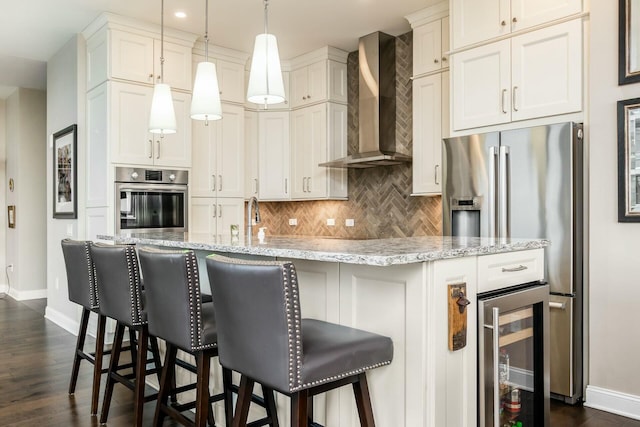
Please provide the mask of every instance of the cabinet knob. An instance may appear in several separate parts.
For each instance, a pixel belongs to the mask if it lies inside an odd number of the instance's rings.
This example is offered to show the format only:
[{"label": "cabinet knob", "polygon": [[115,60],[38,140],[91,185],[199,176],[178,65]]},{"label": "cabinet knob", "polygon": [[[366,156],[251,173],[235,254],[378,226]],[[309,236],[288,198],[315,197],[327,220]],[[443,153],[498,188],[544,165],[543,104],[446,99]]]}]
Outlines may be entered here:
[{"label": "cabinet knob", "polygon": [[435,62],[436,64],[440,62],[439,61],[438,58],[435,58],[434,60],[434,64]]},{"label": "cabinet knob", "polygon": [[148,77],[148,79],[152,81],[153,79],[153,73],[150,73]]},{"label": "cabinet knob", "polygon": [[513,17],[512,21],[513,23],[517,23],[517,18],[515,17]]},{"label": "cabinet knob", "polygon": [[501,26],[506,26],[506,21],[502,20],[504,21],[501,21]]},{"label": "cabinet knob", "polygon": [[446,57],[442,57],[442,62],[446,62],[447,60],[447,58]]}]

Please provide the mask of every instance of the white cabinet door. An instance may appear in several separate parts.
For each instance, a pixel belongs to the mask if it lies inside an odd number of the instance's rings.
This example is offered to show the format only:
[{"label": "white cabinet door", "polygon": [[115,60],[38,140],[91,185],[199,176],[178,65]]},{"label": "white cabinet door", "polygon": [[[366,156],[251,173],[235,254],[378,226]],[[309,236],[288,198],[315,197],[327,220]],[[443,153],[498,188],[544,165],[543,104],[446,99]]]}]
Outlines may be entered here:
[{"label": "white cabinet door", "polygon": [[564,17],[582,12],[582,0],[538,0],[534,1],[528,0],[511,0],[511,17],[512,31],[528,28]]},{"label": "white cabinet door", "polygon": [[211,235],[216,234],[216,219],[217,215],[216,211],[217,207],[215,198],[201,198],[195,197],[191,199],[191,207],[190,211],[191,221],[189,225],[189,232],[193,234],[204,234]]},{"label": "white cabinet door", "polygon": [[172,93],[177,124],[177,133],[165,135],[161,139],[159,134],[152,134],[148,132],[149,116],[153,91],[152,87],[120,82],[110,82],[110,109],[111,115],[110,128],[111,132],[112,158],[113,163],[124,163],[138,165],[150,165],[172,167],[191,167],[191,124],[188,111],[190,102],[190,95],[182,93]]},{"label": "white cabinet door", "polygon": [[216,211],[217,215],[216,230],[217,234],[223,236],[230,236],[230,225],[238,225],[240,237],[243,237],[245,233],[244,218],[244,208],[245,204],[243,198],[225,198],[219,197],[217,200],[217,206]]},{"label": "white cabinet door", "polygon": [[439,194],[441,190],[441,158],[442,88],[442,77],[440,73],[413,80],[413,108],[414,114],[413,129],[413,194]]},{"label": "white cabinet door", "polygon": [[509,122],[511,117],[510,92],[510,40],[504,40],[455,54],[452,59],[453,75],[453,129],[457,130]]},{"label": "white cabinet door", "polygon": [[218,197],[244,197],[244,107],[238,106],[223,104],[222,108],[223,114],[223,119],[215,122],[214,126],[220,129],[216,134],[215,146],[217,147],[217,165],[216,169],[217,177],[217,193]]},{"label": "white cabinet door", "polygon": [[261,200],[288,200],[290,196],[290,151],[289,128],[289,112],[262,112],[259,114],[258,139],[259,194]]},{"label": "white cabinet door", "polygon": [[342,63],[330,60],[328,62],[329,71],[328,82],[329,87],[328,100],[346,104],[348,101],[348,92],[347,69],[346,63]]},{"label": "white cabinet door", "polygon": [[[191,167],[191,133],[192,125],[190,117],[190,111],[191,95],[179,92],[172,92],[172,95],[177,126],[177,133],[164,135],[161,139],[159,134],[152,135],[155,141],[153,146],[154,154],[154,165],[166,167]],[[143,122],[141,126],[148,129],[148,122]]]},{"label": "white cabinet door", "polygon": [[258,197],[259,182],[258,167],[258,115],[259,113],[251,111],[245,111],[245,198]]},{"label": "white cabinet door", "polygon": [[112,162],[117,163],[127,163],[139,165],[153,165],[153,158],[154,140],[153,135],[148,132],[149,115],[153,90],[151,87],[128,84],[120,82],[109,82],[110,88],[110,129],[112,153]]},{"label": "white cabinet door", "polygon": [[[345,157],[347,156],[348,144],[348,106],[343,104],[328,103],[328,118],[327,143],[328,147],[327,156],[328,161]],[[348,195],[348,170],[341,168],[322,168],[326,171],[328,182],[328,198],[335,199],[346,199]]]},{"label": "white cabinet door", "polygon": [[510,0],[452,0],[451,5],[451,16],[453,20],[453,41],[452,39],[454,49],[494,38],[506,34],[510,33]]},{"label": "white cabinet door", "polygon": [[[271,110],[269,111],[278,110],[289,110],[291,105],[290,98],[291,98],[290,83],[290,79],[291,73],[283,70],[282,75],[285,94],[285,99],[283,102],[275,104],[269,104],[266,109],[264,104],[257,104],[250,102],[245,98],[243,101],[246,107],[252,109],[261,110]],[[248,70],[245,73],[245,93],[248,86],[249,74]]]},{"label": "white cabinet door", "polygon": [[440,19],[415,28],[413,32],[413,72],[414,76],[438,70],[442,68],[442,24]]},{"label": "white cabinet door", "polygon": [[320,102],[327,99],[327,61],[323,60],[293,71],[291,72],[291,102],[292,108],[308,105],[312,103]]},{"label": "white cabinet door", "polygon": [[581,111],[582,107],[582,20],[574,20],[565,23],[549,27],[513,38],[511,42],[512,82],[511,94],[512,102],[512,121]]},{"label": "white cabinet door", "polygon": [[245,101],[245,95],[244,93],[245,87],[244,76],[245,74],[244,65],[223,60],[217,59],[215,60],[221,99],[221,100],[231,102],[243,104]]},{"label": "white cabinet door", "polygon": [[[164,83],[169,84],[172,89],[176,89],[192,91],[192,48],[169,42],[164,40]],[[154,83],[160,82],[161,76],[160,56],[161,46],[159,39],[154,39]]]},{"label": "white cabinet door", "polygon": [[291,196],[295,199],[314,199],[327,197],[327,168],[317,166],[327,160],[327,104],[324,103],[291,112],[291,135],[292,157],[291,171],[292,183]]},{"label": "white cabinet door", "polygon": [[243,107],[223,104],[222,108],[223,120],[211,121],[206,125],[204,121],[192,121],[193,137],[193,154],[192,177],[190,183],[192,197],[199,197],[244,197],[244,112]]}]

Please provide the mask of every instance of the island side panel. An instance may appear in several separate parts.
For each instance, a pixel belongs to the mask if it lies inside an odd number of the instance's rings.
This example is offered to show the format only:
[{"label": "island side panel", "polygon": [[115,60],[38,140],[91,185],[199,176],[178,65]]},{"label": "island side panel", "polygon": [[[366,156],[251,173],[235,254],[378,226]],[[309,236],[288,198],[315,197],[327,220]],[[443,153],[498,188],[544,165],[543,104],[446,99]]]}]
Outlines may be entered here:
[{"label": "island side panel", "polygon": [[[374,369],[368,372],[369,385],[376,425],[380,427],[424,426],[424,384],[428,374],[425,363],[426,327],[429,314],[426,306],[430,263],[417,263],[406,265],[383,267],[347,264],[340,264],[340,323],[391,337],[394,344],[394,359],[390,365]],[[340,393],[340,422],[335,426],[346,427],[360,426],[351,388],[341,388]]]},{"label": "island side panel", "polygon": [[[426,412],[424,421],[418,425],[433,427],[476,427],[477,421],[477,263],[477,256],[436,261],[432,264],[430,283],[427,298],[427,331],[426,361],[427,371],[425,408]],[[467,307],[467,346],[454,352],[448,349],[448,284],[467,283],[467,297],[471,303]]]}]

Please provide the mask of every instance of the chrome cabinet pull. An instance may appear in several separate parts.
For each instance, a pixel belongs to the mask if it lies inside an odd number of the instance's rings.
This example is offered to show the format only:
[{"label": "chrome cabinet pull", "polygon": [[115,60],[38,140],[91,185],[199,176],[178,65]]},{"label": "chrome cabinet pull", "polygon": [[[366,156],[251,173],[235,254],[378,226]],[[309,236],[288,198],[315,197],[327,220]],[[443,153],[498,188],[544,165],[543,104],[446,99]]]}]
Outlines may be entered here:
[{"label": "chrome cabinet pull", "polygon": [[151,139],[148,140],[149,144],[148,157],[150,159],[152,158],[153,146],[153,140]]},{"label": "chrome cabinet pull", "polygon": [[435,169],[434,167],[435,173],[435,183],[436,185],[440,185],[439,178],[439,171],[440,165],[435,165]]},{"label": "chrome cabinet pull", "polygon": [[214,192],[216,191],[217,183],[216,175],[214,173],[212,176],[212,191]]},{"label": "chrome cabinet pull", "polygon": [[222,175],[218,175],[219,177],[219,179],[218,186],[219,184],[218,191],[222,191],[223,187],[222,180]]},{"label": "chrome cabinet pull", "polygon": [[308,178],[304,177],[303,176],[302,187],[302,191],[305,192],[306,192],[306,179]]},{"label": "chrome cabinet pull", "polygon": [[156,141],[157,145],[157,148],[156,159],[160,159],[160,140],[158,140]]},{"label": "chrome cabinet pull", "polygon": [[512,106],[513,110],[517,112],[518,110],[516,100],[516,93],[518,89],[517,85],[513,87],[512,97],[512,101],[513,105]]},{"label": "chrome cabinet pull", "polygon": [[218,218],[222,218],[222,206],[220,205],[218,205]]},{"label": "chrome cabinet pull", "polygon": [[284,189],[285,194],[288,194],[288,180],[286,177],[284,180]]},{"label": "chrome cabinet pull", "polygon": [[258,194],[258,179],[256,178],[254,178],[255,189],[254,194]]},{"label": "chrome cabinet pull", "polygon": [[307,192],[311,193],[309,192],[311,192],[310,187],[311,177],[308,177],[307,180]]},{"label": "chrome cabinet pull", "polygon": [[528,269],[528,267],[524,265],[518,265],[517,267],[507,268],[503,267],[502,270],[502,272],[515,272],[522,271]]},{"label": "chrome cabinet pull", "polygon": [[507,89],[503,89],[502,92],[502,112],[505,114],[509,112],[506,109],[506,103],[505,98],[506,100]]}]

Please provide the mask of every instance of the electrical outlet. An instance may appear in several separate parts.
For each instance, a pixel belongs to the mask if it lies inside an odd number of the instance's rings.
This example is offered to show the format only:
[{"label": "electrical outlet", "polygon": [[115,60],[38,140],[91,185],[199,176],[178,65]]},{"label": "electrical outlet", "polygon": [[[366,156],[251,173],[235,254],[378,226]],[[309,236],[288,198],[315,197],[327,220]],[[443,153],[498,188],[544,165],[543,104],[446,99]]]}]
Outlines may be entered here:
[{"label": "electrical outlet", "polygon": [[327,226],[335,226],[335,220],[336,219],[331,218],[327,219]]},{"label": "electrical outlet", "polygon": [[345,226],[348,227],[354,227],[355,223],[354,219],[346,219],[345,222]]},{"label": "electrical outlet", "polygon": [[297,219],[295,218],[290,218],[289,221],[289,225],[292,226],[297,226]]}]

